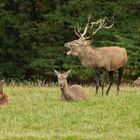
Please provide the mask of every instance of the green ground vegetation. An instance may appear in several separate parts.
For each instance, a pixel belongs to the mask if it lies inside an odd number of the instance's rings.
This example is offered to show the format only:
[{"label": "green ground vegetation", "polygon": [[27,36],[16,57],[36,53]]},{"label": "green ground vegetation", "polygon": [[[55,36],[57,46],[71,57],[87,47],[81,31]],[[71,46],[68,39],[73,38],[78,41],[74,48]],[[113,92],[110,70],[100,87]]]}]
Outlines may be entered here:
[{"label": "green ground vegetation", "polygon": [[111,91],[109,96],[102,96],[101,93],[95,97],[95,87],[84,87],[87,94],[87,98],[85,101],[77,102],[68,102],[60,100],[60,88],[52,86],[51,87],[29,86],[21,86],[6,86],[5,91],[9,97],[9,105],[5,107],[0,107],[0,139],[5,140],[24,140],[28,139],[30,140],[34,139],[38,140],[45,139],[59,139],[78,140],[85,139],[91,140],[95,139],[100,140],[139,140],[140,138],[140,88],[132,87],[124,84],[121,88],[120,96],[116,96],[116,86],[112,87]]}]

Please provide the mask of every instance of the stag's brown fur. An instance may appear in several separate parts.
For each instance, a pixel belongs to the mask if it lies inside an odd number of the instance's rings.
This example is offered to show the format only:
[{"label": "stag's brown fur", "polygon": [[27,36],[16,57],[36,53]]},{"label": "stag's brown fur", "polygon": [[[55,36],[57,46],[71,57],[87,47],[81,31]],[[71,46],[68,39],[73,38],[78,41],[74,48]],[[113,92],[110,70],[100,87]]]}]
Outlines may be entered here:
[{"label": "stag's brown fur", "polygon": [[0,81],[0,105],[7,105],[8,103],[8,96],[4,94],[3,89],[3,81]]},{"label": "stag's brown fur", "polygon": [[124,66],[125,64],[126,66],[127,60],[127,54],[125,49],[124,48],[116,47],[118,46],[106,47],[98,48],[94,48],[90,46],[89,47],[85,47],[81,53],[79,53],[79,59],[81,60],[82,64],[88,67],[100,69],[105,69],[107,71],[114,71]]},{"label": "stag's brown fur", "polygon": [[77,101],[85,99],[86,97],[84,90],[80,85],[75,85],[69,86],[67,80],[67,76],[69,75],[70,71],[67,72],[62,74],[58,72],[55,70],[55,72],[58,78],[58,83],[60,87],[61,91],[61,99],[68,101]]}]

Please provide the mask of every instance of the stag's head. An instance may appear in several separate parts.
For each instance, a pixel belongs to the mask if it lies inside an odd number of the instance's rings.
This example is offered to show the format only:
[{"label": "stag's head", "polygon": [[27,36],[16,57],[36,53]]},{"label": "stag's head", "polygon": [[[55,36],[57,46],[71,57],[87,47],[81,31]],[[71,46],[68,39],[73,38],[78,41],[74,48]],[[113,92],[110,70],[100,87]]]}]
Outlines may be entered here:
[{"label": "stag's head", "polygon": [[69,70],[66,72],[62,74],[55,70],[54,69],[55,74],[56,74],[58,79],[58,83],[60,87],[60,88],[64,88],[65,84],[66,84],[68,75],[70,74],[71,70]]},{"label": "stag's head", "polygon": [[66,46],[69,50],[67,53],[67,55],[70,55],[79,56],[82,51],[83,51],[84,47],[88,47],[91,43],[91,41],[90,40],[86,40],[79,38],[79,39],[66,43],[65,44],[65,48]]},{"label": "stag's head", "polygon": [[[69,52],[68,50],[67,55],[70,55],[79,56],[79,55],[83,50],[86,46],[87,47],[91,46],[92,41],[92,37],[100,30],[104,28],[104,29],[108,29],[112,27],[114,23],[114,21],[110,26],[106,26],[106,18],[100,19],[95,22],[91,22],[91,17],[89,14],[88,19],[88,20],[84,30],[82,34],[81,31],[82,30],[78,27],[75,28],[75,32],[76,34],[79,38],[79,39],[71,41],[67,43],[65,43],[65,47],[69,49]],[[96,30],[94,32],[93,29],[94,25],[98,26]],[[88,29],[90,33],[89,32],[89,36],[87,36],[87,35]]]}]

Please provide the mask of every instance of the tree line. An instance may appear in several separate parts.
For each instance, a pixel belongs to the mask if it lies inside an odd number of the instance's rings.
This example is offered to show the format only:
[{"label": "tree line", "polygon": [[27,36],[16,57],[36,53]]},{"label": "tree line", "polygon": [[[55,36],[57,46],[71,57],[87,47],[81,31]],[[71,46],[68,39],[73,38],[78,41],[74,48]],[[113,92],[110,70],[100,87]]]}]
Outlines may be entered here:
[{"label": "tree line", "polygon": [[107,22],[110,23],[112,22],[112,17],[114,17],[114,26],[109,30],[103,30],[96,34],[93,39],[93,43],[95,47],[107,46],[116,45],[123,47],[127,49],[129,59],[128,62],[125,79],[134,79],[140,75],[140,17],[140,4],[139,0],[94,0],[48,0],[1,0],[0,3],[0,78],[5,79],[9,81],[14,80],[18,81],[29,80],[33,81],[38,79],[41,80],[45,80],[46,82],[50,82],[56,80],[56,78],[53,69],[61,70],[65,70],[72,69],[71,80],[82,82],[90,82],[94,81],[94,71],[81,65],[80,61],[76,58],[67,56],[65,46],[64,48],[64,43],[73,40],[77,38],[74,32],[74,27],[78,24],[84,28],[87,21],[88,14],[91,13],[93,20],[97,20],[103,17],[107,17]]}]

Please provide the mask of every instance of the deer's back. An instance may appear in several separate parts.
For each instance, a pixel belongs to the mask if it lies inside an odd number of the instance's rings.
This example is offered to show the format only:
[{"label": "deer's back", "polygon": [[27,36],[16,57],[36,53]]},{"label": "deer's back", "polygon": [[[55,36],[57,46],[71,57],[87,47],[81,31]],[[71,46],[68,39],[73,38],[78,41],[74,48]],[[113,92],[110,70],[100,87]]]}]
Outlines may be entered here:
[{"label": "deer's back", "polygon": [[85,98],[86,97],[85,92],[82,86],[78,85],[73,85],[69,87],[70,92],[73,99],[76,100],[80,100]]},{"label": "deer's back", "polygon": [[140,86],[140,78],[137,79],[132,83],[136,86]]},{"label": "deer's back", "polygon": [[101,61],[100,65],[103,66],[101,65],[105,66],[105,69],[109,71],[113,71],[118,69],[124,66],[125,64],[126,66],[127,60],[127,54],[125,48],[122,48],[115,46],[112,47],[104,47],[96,49],[96,51],[100,54],[99,56],[100,60],[101,58],[100,63]]}]

